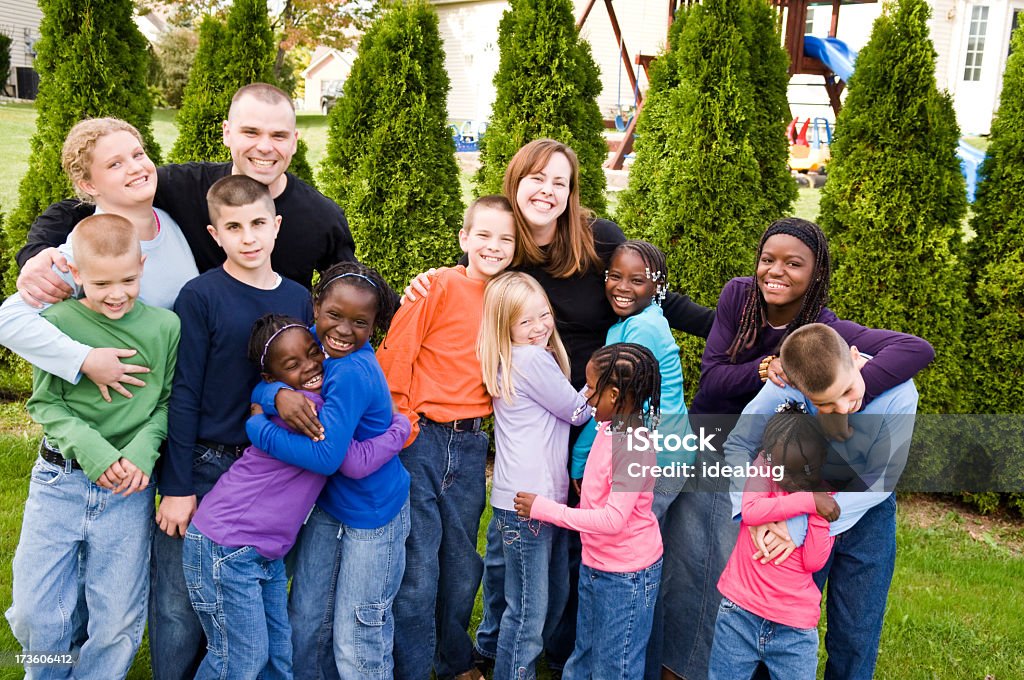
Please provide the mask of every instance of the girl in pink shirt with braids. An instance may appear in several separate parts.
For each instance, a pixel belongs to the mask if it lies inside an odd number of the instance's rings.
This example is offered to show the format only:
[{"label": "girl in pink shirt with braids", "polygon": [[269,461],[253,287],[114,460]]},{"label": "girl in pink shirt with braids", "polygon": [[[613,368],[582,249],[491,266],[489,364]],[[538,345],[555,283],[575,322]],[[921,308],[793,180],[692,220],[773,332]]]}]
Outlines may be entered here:
[{"label": "girl in pink shirt with braids", "polygon": [[[812,577],[828,560],[834,539],[829,535],[829,522],[838,519],[839,508],[825,487],[821,474],[828,446],[817,419],[803,411],[802,404],[783,404],[765,426],[761,452],[754,465],[769,468],[771,475],[749,477],[743,493],[741,525],[736,545],[717,585],[723,596],[718,612],[709,666],[708,680],[729,680],[750,677],[760,662],[765,664],[772,677],[790,680],[815,680],[816,674],[821,594]],[[759,553],[747,528],[804,514],[809,516],[805,542],[780,564],[769,562]]]},{"label": "girl in pink shirt with braids", "polygon": [[599,427],[582,480],[580,508],[573,508],[531,493],[519,492],[514,501],[518,515],[579,531],[582,545],[578,612],[575,648],[564,669],[563,680],[625,680],[643,677],[645,651],[650,634],[661,576],[662,542],[658,522],[652,511],[654,477],[638,472],[645,466],[657,466],[652,446],[647,454],[627,451],[627,438],[632,429],[653,423],[659,412],[661,379],[657,361],[649,349],[633,343],[616,343],[595,351],[586,367],[588,400]]}]

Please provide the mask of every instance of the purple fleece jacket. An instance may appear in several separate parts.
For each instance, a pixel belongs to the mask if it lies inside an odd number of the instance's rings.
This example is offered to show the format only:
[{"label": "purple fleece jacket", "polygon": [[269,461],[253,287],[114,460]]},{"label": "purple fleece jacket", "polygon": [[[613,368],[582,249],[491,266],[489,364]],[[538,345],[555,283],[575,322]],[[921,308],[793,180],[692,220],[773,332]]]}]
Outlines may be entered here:
[{"label": "purple fleece jacket", "polygon": [[[739,414],[763,386],[758,373],[759,362],[767,355],[777,354],[786,329],[764,328],[754,346],[739,352],[734,363],[730,360],[728,350],[736,334],[747,293],[755,283],[752,277],[737,277],[727,283],[720,294],[714,323],[708,337],[703,357],[699,387],[689,412],[693,414]],[[815,321],[833,327],[848,344],[873,357],[862,370],[866,388],[865,403],[886,391],[910,379],[931,362],[935,353],[928,342],[915,336],[888,330],[870,329],[850,321],[840,320],[830,309],[824,308]]]},{"label": "purple fleece jacket", "polygon": [[[325,475],[280,461],[254,446],[249,446],[240,459],[223,474],[209,494],[205,496],[192,521],[195,527],[214,542],[227,547],[251,546],[266,559],[281,559],[293,545],[301,526],[325,484]],[[409,421],[400,414],[396,414],[389,429],[377,437],[361,442],[352,440],[339,471],[347,477],[359,479],[372,474],[399,452],[410,433]],[[301,392],[321,409],[323,401],[319,394]],[[283,420],[275,416],[271,419],[280,426],[287,427]]]}]

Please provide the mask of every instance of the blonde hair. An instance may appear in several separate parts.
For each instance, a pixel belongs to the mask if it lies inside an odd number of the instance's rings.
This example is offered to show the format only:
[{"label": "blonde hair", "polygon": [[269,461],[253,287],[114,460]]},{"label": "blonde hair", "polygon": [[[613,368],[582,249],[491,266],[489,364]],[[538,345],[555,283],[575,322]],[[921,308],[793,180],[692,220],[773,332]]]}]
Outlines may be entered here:
[{"label": "blonde hair", "polygon": [[131,133],[144,148],[144,141],[138,130],[127,122],[117,118],[102,118],[84,119],[71,128],[62,147],[61,158],[62,168],[67,175],[77,195],[83,202],[94,203],[94,198],[79,188],[79,182],[91,180],[90,167],[93,160],[93,154],[97,141],[106,135],[121,131]]},{"label": "blonde hair", "polygon": [[[596,252],[593,233],[590,223],[592,213],[580,205],[579,163],[575,152],[568,146],[553,139],[539,139],[522,146],[509,162],[503,179],[503,192],[511,203],[516,223],[516,252],[512,266],[541,266],[555,278],[566,278],[594,269],[603,269],[604,264]],[[516,198],[519,186],[525,177],[541,171],[555,152],[566,156],[571,168],[570,190],[565,211],[557,218],[555,236],[546,254],[536,242]]]},{"label": "blonde hair", "polygon": [[[481,328],[478,340],[477,356],[480,362],[485,386],[491,397],[499,397],[511,403],[514,398],[511,327],[521,315],[530,297],[535,294],[541,295],[550,308],[550,303],[543,288],[532,276],[519,272],[505,272],[492,279],[486,287]],[[564,375],[568,378],[570,374],[568,357],[557,330],[554,329],[547,345]],[[500,371],[503,380],[497,379]]]},{"label": "blonde hair", "polygon": [[127,254],[134,254],[141,258],[141,245],[134,227],[130,221],[116,214],[103,213],[86,217],[77,224],[70,235],[73,250],[79,267],[95,258],[109,258],[120,257]]}]

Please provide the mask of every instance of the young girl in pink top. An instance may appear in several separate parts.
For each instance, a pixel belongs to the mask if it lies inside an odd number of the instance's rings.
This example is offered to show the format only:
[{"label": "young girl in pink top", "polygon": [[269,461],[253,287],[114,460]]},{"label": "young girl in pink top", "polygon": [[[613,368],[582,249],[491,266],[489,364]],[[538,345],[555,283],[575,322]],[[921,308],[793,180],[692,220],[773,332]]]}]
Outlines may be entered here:
[{"label": "young girl in pink top", "polygon": [[661,578],[662,544],[658,523],[651,509],[653,498],[653,477],[643,474],[642,467],[656,465],[655,454],[628,451],[629,429],[649,425],[659,413],[661,380],[657,361],[648,348],[632,343],[619,343],[603,347],[593,354],[586,368],[588,400],[599,429],[589,457],[582,484],[580,508],[572,508],[535,494],[519,492],[514,499],[518,515],[580,531],[582,545],[576,646],[563,671],[563,680],[589,680],[593,678],[624,680],[643,677],[645,653]]},{"label": "young girl in pink top", "polygon": [[[754,465],[770,467],[772,476],[749,478],[743,494],[741,527],[735,548],[717,585],[723,597],[719,607],[709,666],[708,680],[727,680],[750,677],[761,662],[774,678],[815,680],[816,674],[821,593],[811,576],[826,564],[834,541],[829,535],[829,522],[838,519],[839,508],[829,493],[822,491],[821,472],[828,446],[815,418],[785,404],[765,427],[761,453]],[[806,541],[781,564],[766,562],[760,555],[746,527],[788,519],[803,514],[809,515]]]}]

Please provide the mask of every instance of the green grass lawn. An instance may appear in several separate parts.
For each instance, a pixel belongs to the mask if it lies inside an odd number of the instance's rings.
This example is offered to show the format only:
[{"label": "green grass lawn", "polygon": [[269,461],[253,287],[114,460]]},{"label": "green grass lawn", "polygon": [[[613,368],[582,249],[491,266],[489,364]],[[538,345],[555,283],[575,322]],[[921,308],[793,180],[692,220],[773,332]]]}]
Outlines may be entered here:
[{"label": "green grass lawn", "polygon": [[[898,680],[981,680],[990,676],[995,680],[1021,678],[1021,651],[1024,647],[1024,603],[1020,584],[1024,583],[1024,560],[1017,551],[1024,540],[1024,531],[1017,527],[1011,541],[1004,541],[1005,534],[983,532],[979,539],[972,538],[964,521],[956,513],[940,514],[931,527],[923,528],[901,511],[898,522],[898,557],[881,646],[877,678]],[[0,404],[0,611],[10,606],[11,562],[18,539],[24,500],[27,494],[29,473],[37,451],[39,431],[27,418],[20,403]],[[0,659],[8,659],[19,647],[5,624],[0,627]],[[149,678],[148,651],[144,646],[128,677],[134,680]],[[21,677],[21,672],[0,662],[0,679]],[[491,514],[488,508],[481,523],[478,549],[483,552],[486,524]],[[930,508],[928,501],[914,500],[915,516]],[[471,629],[475,629],[481,610],[478,596]]]}]

